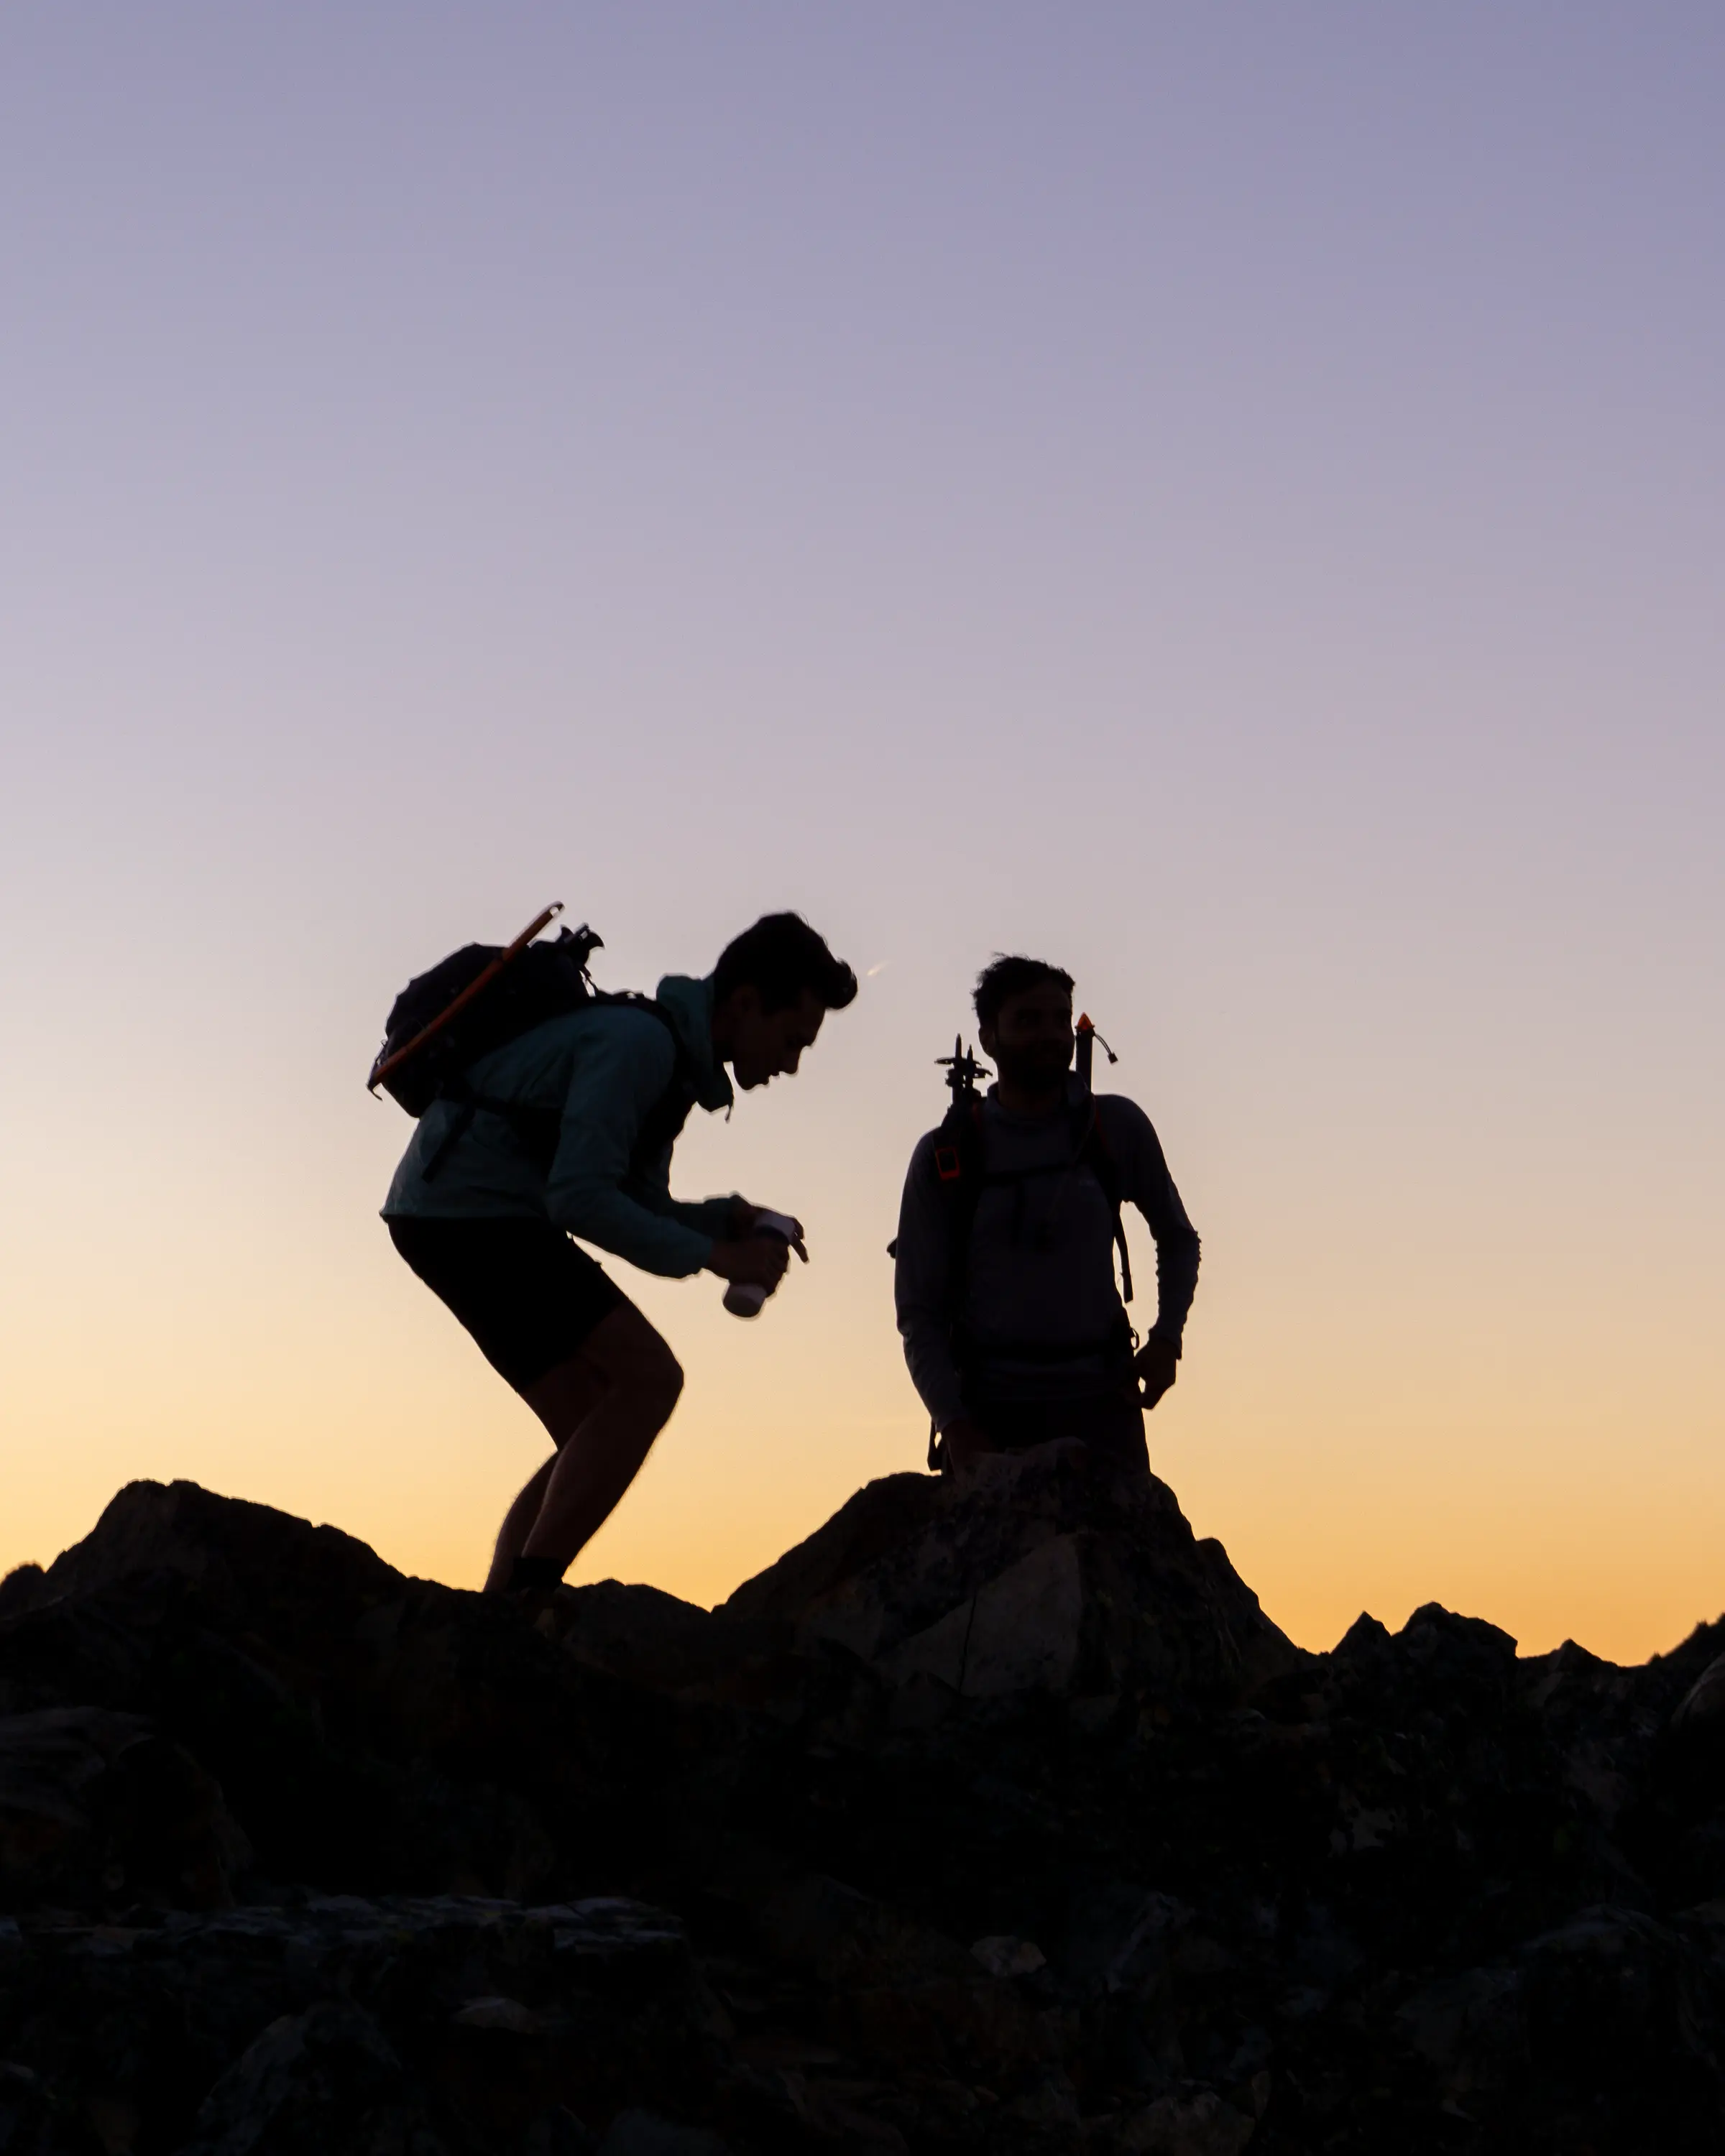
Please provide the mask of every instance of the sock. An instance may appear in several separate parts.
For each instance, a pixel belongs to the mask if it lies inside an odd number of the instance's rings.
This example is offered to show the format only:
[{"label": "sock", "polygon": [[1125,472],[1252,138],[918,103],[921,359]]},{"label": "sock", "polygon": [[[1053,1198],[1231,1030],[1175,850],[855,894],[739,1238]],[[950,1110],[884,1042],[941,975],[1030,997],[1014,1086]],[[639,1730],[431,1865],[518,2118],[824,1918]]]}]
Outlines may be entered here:
[{"label": "sock", "polygon": [[513,1593],[527,1589],[550,1591],[561,1584],[563,1568],[551,1558],[521,1555],[516,1557],[504,1592]]}]

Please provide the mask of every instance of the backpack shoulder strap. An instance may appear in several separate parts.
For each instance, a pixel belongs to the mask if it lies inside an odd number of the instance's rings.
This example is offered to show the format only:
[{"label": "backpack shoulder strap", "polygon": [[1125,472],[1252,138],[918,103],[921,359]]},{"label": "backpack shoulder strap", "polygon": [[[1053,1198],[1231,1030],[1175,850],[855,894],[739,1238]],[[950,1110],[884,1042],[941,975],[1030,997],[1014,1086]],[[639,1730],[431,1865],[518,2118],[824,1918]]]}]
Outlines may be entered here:
[{"label": "backpack shoulder strap", "polygon": [[1111,1212],[1112,1239],[1120,1257],[1122,1301],[1130,1304],[1134,1296],[1129,1252],[1122,1215],[1124,1180],[1118,1164],[1101,1129],[1095,1096],[1087,1094],[1072,1110],[1075,1164],[1088,1167],[1101,1186]]},{"label": "backpack shoulder strap", "polygon": [[671,1078],[656,1101],[647,1110],[638,1129],[631,1152],[629,1173],[637,1178],[644,1176],[680,1133],[695,1104],[697,1089],[694,1062],[669,1011],[654,998],[639,990],[599,992],[593,998],[599,1005],[634,1009],[655,1019],[665,1028],[673,1046],[674,1060]]},{"label": "backpack shoulder strap", "polygon": [[949,1191],[960,1184],[973,1182],[982,1169],[983,1143],[979,1097],[957,1100],[950,1106],[934,1133],[933,1166],[938,1182]]}]

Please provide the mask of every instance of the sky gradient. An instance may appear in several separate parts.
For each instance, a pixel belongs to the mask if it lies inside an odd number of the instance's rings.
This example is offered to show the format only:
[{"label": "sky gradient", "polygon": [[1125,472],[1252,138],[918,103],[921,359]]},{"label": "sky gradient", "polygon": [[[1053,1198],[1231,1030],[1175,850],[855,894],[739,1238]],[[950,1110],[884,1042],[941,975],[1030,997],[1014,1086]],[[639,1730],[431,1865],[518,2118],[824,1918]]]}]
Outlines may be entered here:
[{"label": "sky gradient", "polygon": [[130,1476],[181,1475],[338,1523],[408,1568],[474,1584],[505,1502],[540,1456],[533,1422],[389,1249],[376,1211],[409,1126],[362,1083],[395,989],[456,942],[507,937],[552,897],[602,929],[607,986],[701,970],[762,909],[797,906],[869,979],[794,1081],[686,1135],[674,1181],[685,1195],[736,1188],[804,1219],[816,1260],[753,1327],[722,1314],[720,1282],[621,1280],[675,1344],[690,1383],[639,1484],[577,1568],[716,1599],[877,1474],[921,1464],[927,1430],[896,1349],[885,1243],[977,967],[1003,947],[1065,963],[1156,1124],[1205,1251],[1179,1385],[1151,1419],[1153,1464],[1303,1645],[1438,1599],[1517,1634],[1640,1659],[1725,1608],[1721,778],[1725,778],[1724,18],[1716,8],[1464,5],[1176,8],[12,8],[0,28],[0,887],[8,915],[0,1088],[0,1566],[53,1555]]}]

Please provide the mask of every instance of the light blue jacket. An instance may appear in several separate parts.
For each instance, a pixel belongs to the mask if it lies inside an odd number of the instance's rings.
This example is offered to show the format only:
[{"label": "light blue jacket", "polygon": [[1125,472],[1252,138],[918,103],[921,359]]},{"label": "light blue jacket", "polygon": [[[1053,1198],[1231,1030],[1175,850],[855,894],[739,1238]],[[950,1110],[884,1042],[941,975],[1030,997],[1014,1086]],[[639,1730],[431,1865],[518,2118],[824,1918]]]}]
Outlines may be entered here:
[{"label": "light blue jacket", "polygon": [[[449,1148],[429,1181],[424,1173],[462,1111],[453,1102],[436,1101],[419,1122],[390,1187],[382,1217],[462,1219],[544,1219],[651,1273],[677,1277],[700,1270],[716,1240],[729,1235],[732,1199],[720,1197],[694,1204],[672,1199],[668,1188],[671,1146],[639,1174],[631,1173],[631,1158],[642,1122],[670,1085],[677,1058],[666,1026],[652,1014],[623,1005],[597,1004],[551,1020],[480,1059],[466,1075],[475,1093],[561,1115],[561,1135],[548,1173],[531,1157],[510,1120],[481,1108]],[[712,981],[670,975],[660,982],[655,998],[671,1019],[690,1065],[698,1105],[711,1112],[732,1106],[732,1086],[711,1045]]]}]

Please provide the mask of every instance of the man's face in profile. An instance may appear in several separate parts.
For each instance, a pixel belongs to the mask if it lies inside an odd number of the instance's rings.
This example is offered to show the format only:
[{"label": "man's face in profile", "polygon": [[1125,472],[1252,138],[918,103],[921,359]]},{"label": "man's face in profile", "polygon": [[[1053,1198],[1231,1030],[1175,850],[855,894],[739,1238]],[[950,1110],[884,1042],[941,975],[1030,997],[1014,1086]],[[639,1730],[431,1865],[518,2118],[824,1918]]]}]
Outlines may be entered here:
[{"label": "man's face in profile", "polygon": [[1070,993],[1059,983],[1052,981],[1040,983],[1005,999],[993,1024],[978,1029],[983,1054],[993,1062],[1000,1078],[1012,1086],[1035,1093],[1056,1089],[1070,1065],[1074,1047]]},{"label": "man's face in profile", "polygon": [[804,989],[797,1004],[770,1012],[763,1009],[759,989],[746,984],[728,998],[726,1019],[728,1039],[726,1052],[737,1084],[746,1091],[769,1083],[773,1076],[796,1074],[803,1052],[814,1045],[827,1008],[812,991]]}]

